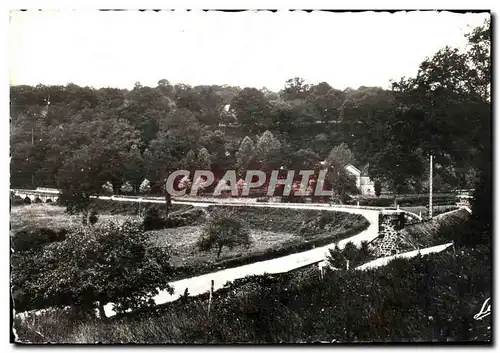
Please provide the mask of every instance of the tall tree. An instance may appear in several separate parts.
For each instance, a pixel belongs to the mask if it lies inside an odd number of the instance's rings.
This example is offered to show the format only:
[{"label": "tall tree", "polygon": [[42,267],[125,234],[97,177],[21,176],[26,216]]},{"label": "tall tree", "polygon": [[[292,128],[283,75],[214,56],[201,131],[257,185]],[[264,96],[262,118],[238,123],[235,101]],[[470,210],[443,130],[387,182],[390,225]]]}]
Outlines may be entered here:
[{"label": "tall tree", "polygon": [[255,164],[255,150],[253,141],[247,135],[243,140],[236,154],[238,172],[243,175],[247,170],[252,168]]},{"label": "tall tree", "polygon": [[280,141],[276,138],[273,135],[270,131],[266,130],[259,138],[256,145],[255,150],[256,161],[260,166],[262,170],[268,172],[274,169],[279,168],[283,160],[281,152],[282,152],[282,147]]}]

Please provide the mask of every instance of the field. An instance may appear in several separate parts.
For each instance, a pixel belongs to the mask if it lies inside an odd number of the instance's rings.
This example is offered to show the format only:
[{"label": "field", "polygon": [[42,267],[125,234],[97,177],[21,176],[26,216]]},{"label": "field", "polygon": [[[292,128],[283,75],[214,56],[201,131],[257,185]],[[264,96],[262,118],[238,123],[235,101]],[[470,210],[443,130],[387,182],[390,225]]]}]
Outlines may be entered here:
[{"label": "field", "polygon": [[[81,225],[81,217],[77,215],[69,215],[65,212],[65,208],[61,206],[39,203],[41,204],[35,204],[23,206],[18,206],[12,207],[10,215],[11,232],[14,233],[23,230],[39,228],[62,229],[67,229],[72,227]],[[108,220],[124,220],[131,217],[140,220],[140,218],[136,216],[130,216],[119,214],[104,214],[99,216],[98,224],[99,224]]]}]

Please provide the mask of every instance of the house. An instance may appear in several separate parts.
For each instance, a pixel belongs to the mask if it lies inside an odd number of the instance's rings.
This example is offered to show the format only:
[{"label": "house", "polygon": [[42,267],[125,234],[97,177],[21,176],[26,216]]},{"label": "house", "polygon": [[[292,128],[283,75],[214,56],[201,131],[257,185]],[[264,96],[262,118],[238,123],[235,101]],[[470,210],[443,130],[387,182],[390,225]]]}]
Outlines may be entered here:
[{"label": "house", "polygon": [[375,196],[374,183],[369,177],[367,173],[368,165],[367,165],[360,170],[351,164],[345,165],[345,170],[350,174],[354,176],[356,180],[356,187],[359,189],[362,196]]},{"label": "house", "polygon": [[[368,165],[365,166],[360,170],[351,164],[345,165],[345,170],[351,175],[355,177],[356,185],[360,192],[362,196],[375,196],[374,183],[368,176]],[[327,165],[326,164],[326,160],[319,163],[323,166]]]}]

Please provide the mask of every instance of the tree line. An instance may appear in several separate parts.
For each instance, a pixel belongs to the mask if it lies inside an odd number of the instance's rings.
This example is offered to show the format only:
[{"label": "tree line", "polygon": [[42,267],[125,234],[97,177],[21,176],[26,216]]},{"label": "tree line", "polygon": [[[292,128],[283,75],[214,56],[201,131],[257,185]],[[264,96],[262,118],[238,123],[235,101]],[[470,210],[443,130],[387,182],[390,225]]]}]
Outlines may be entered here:
[{"label": "tree line", "polygon": [[490,161],[491,146],[490,59],[490,23],[486,23],[467,34],[468,46],[464,52],[447,46],[420,64],[417,76],[393,82],[390,90],[374,87],[339,90],[325,82],[310,84],[298,77],[288,80],[281,91],[275,92],[262,88],[209,85],[191,86],[183,84],[173,84],[166,79],[159,80],[156,87],[146,87],[137,82],[133,89],[79,87],[73,84],[62,86],[11,86],[11,187],[47,186],[63,189],[69,200],[89,199],[90,195],[100,193],[104,184],[110,183],[115,193],[125,185],[136,191],[147,178],[153,192],[162,192],[163,181],[169,173],[178,169],[211,169],[219,178],[227,169],[236,169],[242,173],[248,169],[318,169],[320,161],[327,160],[327,167],[337,172],[330,174],[330,181],[342,186],[336,191],[341,194],[353,184],[341,167],[347,162],[365,168],[369,176],[396,193],[426,191],[429,154],[435,156],[435,189],[469,188],[475,185],[477,173]]}]

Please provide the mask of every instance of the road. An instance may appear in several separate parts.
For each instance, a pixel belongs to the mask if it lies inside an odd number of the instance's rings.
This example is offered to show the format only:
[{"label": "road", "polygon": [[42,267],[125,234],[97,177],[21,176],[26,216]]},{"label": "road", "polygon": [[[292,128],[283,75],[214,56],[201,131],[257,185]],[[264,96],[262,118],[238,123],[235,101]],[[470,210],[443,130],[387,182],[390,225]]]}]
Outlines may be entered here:
[{"label": "road", "polygon": [[[251,275],[261,275],[265,273],[280,273],[285,272],[320,261],[324,260],[329,248],[335,244],[330,244],[325,246],[298,253],[285,256],[275,259],[257,262],[233,268],[218,271],[173,282],[169,284],[174,288],[175,292],[171,295],[166,291],[161,291],[154,299],[157,305],[176,300],[182,295],[187,287],[190,296],[195,296],[209,291],[212,279],[214,282],[214,290],[220,289],[229,281],[233,281]],[[370,223],[369,227],[360,233],[349,238],[342,240],[338,244],[341,249],[348,241],[358,245],[363,241],[370,241],[377,237],[378,233],[378,211],[362,209],[298,204],[274,204],[256,203],[238,204],[232,203],[233,206],[270,207],[298,209],[307,209],[337,211],[363,215]],[[106,315],[109,317],[115,314],[112,308],[112,304],[107,304],[105,308]],[[203,204],[185,201],[181,203],[204,207],[214,204],[212,203],[205,203]],[[116,196],[114,200],[120,201]]]},{"label": "road", "polygon": [[381,258],[376,259],[370,262],[364,264],[355,268],[358,270],[362,270],[371,269],[387,265],[391,261],[397,258],[411,258],[416,256],[420,253],[422,255],[444,251],[444,250],[453,245],[453,243],[448,243],[440,245],[431,247],[399,254]]}]

